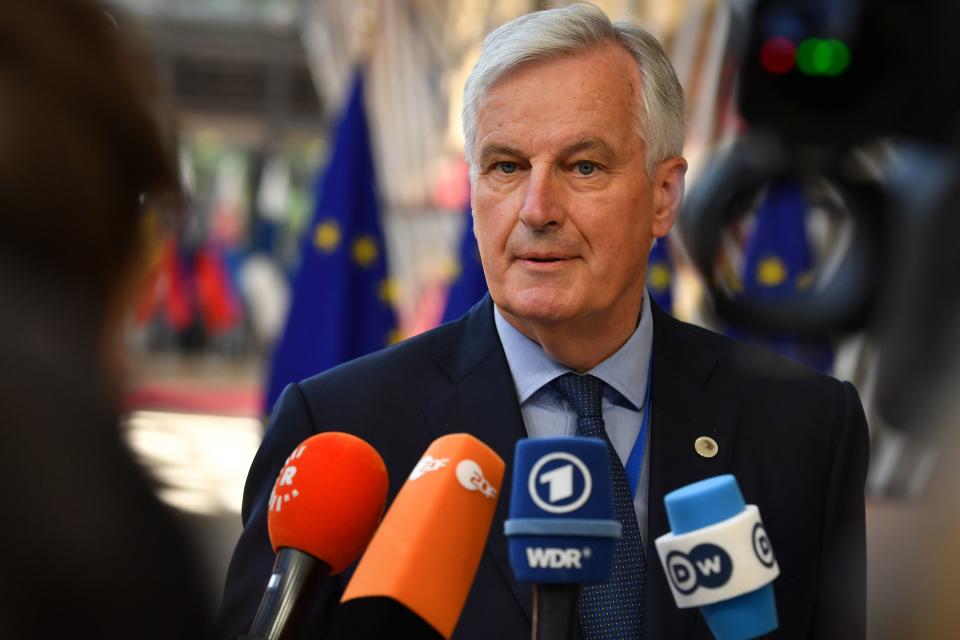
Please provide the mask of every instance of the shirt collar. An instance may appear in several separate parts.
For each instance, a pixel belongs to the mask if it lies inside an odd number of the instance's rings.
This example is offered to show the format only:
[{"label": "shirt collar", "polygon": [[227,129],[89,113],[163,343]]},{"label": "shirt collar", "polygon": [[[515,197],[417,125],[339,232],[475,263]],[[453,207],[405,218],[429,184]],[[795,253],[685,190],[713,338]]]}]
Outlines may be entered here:
[{"label": "shirt collar", "polygon": [[[644,406],[653,334],[652,314],[649,299],[649,293],[645,292],[642,304],[640,321],[635,331],[623,346],[588,372],[602,380],[620,394],[638,410]],[[509,323],[495,304],[494,309],[495,323],[514,382],[519,402],[522,405],[541,388],[557,377],[572,370],[549,358],[539,345],[527,337]]]}]

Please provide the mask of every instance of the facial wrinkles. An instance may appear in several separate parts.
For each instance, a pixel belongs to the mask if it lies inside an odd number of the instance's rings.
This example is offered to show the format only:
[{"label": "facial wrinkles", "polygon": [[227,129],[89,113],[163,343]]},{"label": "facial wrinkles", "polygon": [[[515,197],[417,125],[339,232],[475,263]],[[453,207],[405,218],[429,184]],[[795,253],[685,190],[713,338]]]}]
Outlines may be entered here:
[{"label": "facial wrinkles", "polygon": [[584,256],[582,248],[575,238],[571,238],[558,228],[552,231],[534,230],[521,223],[515,226],[507,241],[507,254],[515,259],[530,254],[545,254],[555,257],[575,258]]},{"label": "facial wrinkles", "polygon": [[[483,138],[509,127],[509,123],[519,121],[550,122],[552,127],[544,128],[542,133],[547,134],[562,128],[573,127],[591,116],[594,111],[602,113],[597,120],[618,124],[617,131],[602,131],[606,135],[610,135],[619,141],[629,132],[638,134],[636,113],[643,107],[637,89],[638,78],[627,76],[625,86],[594,82],[592,78],[582,79],[573,88],[562,78],[535,76],[535,69],[520,68],[493,86],[483,100],[478,111],[478,122],[483,123],[495,122]],[[630,118],[603,118],[603,110],[633,114]],[[614,58],[609,51],[598,64],[609,64]],[[484,140],[477,140],[476,149],[482,148]],[[529,100],[530,95],[538,96],[536,100]]]},{"label": "facial wrinkles", "polygon": [[[573,215],[567,215],[563,225],[531,230],[518,220],[506,238],[507,257],[533,251],[553,251],[565,255],[590,253],[590,238],[574,230],[577,220],[589,218],[592,209],[605,212],[623,187],[622,181],[635,171],[643,172],[642,162],[644,142],[637,137],[636,118],[609,117],[611,113],[636,113],[636,79],[627,79],[627,92],[623,85],[599,86],[588,78],[578,83],[571,95],[570,86],[555,78],[526,77],[504,78],[504,83],[491,89],[479,111],[481,129],[476,147],[478,154],[487,145],[501,145],[516,148],[520,157],[508,159],[530,164],[526,171],[548,172],[535,178],[523,176],[518,183],[487,182],[483,188],[503,192],[504,196],[494,209],[505,215],[523,206],[524,191],[532,179],[549,180],[547,197],[555,198],[551,206],[571,206]],[[563,163],[575,158],[558,158],[557,153],[578,139],[601,138],[616,151],[605,161],[605,170],[613,182],[608,188],[581,193],[562,179]],[[642,194],[632,194],[628,203],[621,202],[620,206],[642,207]],[[492,162],[502,159],[496,155],[477,168],[482,173],[488,170]],[[550,122],[550,127],[530,127],[529,122]],[[616,254],[623,252],[623,247],[616,247]],[[621,238],[624,244],[634,238]]]}]

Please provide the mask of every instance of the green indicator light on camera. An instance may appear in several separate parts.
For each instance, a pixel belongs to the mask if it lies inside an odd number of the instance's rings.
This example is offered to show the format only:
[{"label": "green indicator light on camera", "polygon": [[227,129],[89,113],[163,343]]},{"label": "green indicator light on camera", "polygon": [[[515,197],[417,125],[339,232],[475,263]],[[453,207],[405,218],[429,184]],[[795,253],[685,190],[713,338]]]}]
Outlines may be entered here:
[{"label": "green indicator light on camera", "polygon": [[834,51],[829,41],[819,39],[813,48],[812,55],[812,62],[815,73],[819,75],[829,75],[834,65]]},{"label": "green indicator light on camera", "polygon": [[801,42],[797,49],[796,60],[797,68],[806,75],[814,75],[813,53],[819,39],[809,38]]},{"label": "green indicator light on camera", "polygon": [[849,67],[850,59],[850,52],[846,44],[837,39],[808,38],[801,43],[797,50],[797,67],[803,74],[811,76],[827,76],[832,77],[840,75]]},{"label": "green indicator light on camera", "polygon": [[826,74],[832,76],[836,76],[845,72],[849,66],[850,60],[850,51],[846,44],[837,39],[830,39],[825,42],[830,46],[832,52],[831,59],[831,65]]}]

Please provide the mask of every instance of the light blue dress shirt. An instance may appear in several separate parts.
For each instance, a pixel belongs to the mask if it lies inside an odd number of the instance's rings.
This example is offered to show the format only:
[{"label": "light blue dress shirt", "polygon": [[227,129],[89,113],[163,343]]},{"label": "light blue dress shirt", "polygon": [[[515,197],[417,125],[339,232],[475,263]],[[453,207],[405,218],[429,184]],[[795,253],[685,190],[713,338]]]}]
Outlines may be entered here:
[{"label": "light blue dress shirt", "polygon": [[[511,371],[527,433],[530,438],[576,435],[577,414],[549,384],[555,378],[572,370],[548,357],[539,345],[509,324],[495,305],[494,310],[496,328]],[[588,372],[605,382],[602,410],[606,431],[624,466],[640,432],[652,346],[653,325],[648,293],[644,293],[640,321],[635,331],[621,348]],[[645,445],[643,462],[634,502],[640,531],[646,541],[649,447]],[[651,420],[645,435],[648,444],[653,425]]]}]

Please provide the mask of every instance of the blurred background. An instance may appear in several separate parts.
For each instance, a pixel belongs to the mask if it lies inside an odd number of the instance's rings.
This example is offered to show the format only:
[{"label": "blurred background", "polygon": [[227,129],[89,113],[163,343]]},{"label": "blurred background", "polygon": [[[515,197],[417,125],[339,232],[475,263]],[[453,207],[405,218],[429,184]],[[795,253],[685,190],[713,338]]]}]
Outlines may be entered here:
[{"label": "blurred background", "polygon": [[[229,556],[240,530],[240,503],[245,476],[262,434],[263,422],[282,385],[459,316],[485,292],[469,225],[469,188],[459,116],[463,84],[486,33],[519,14],[566,2],[502,0],[109,0],[108,6],[141,36],[163,85],[182,178],[188,196],[187,211],[176,228],[158,236],[125,336],[131,377],[124,399],[124,431],[135,453],[160,482],[160,497],[187,520],[205,558],[210,594],[218,602]],[[883,588],[902,573],[889,559],[901,526],[918,514],[936,466],[936,447],[889,423],[875,402],[881,341],[868,323],[761,334],[753,327],[719,319],[694,241],[677,230],[654,250],[648,280],[652,294],[678,317],[745,339],[758,339],[788,355],[857,385],[867,411],[873,448],[868,507],[871,598],[874,610],[889,606]],[[739,68],[751,46],[750,2],[711,0],[612,0],[594,2],[615,19],[631,15],[663,42],[687,94],[688,193],[708,182],[711,162],[751,130],[737,101]],[[815,287],[815,274],[850,242],[843,195],[827,180],[777,180],[739,203],[746,214],[728,223],[715,240],[720,249],[715,277],[737,295],[762,298]],[[818,41],[805,47],[798,41],[765,46],[756,58],[769,73],[841,77],[857,64],[856,51]],[[861,175],[882,175],[893,152],[887,138],[857,149]]]}]

